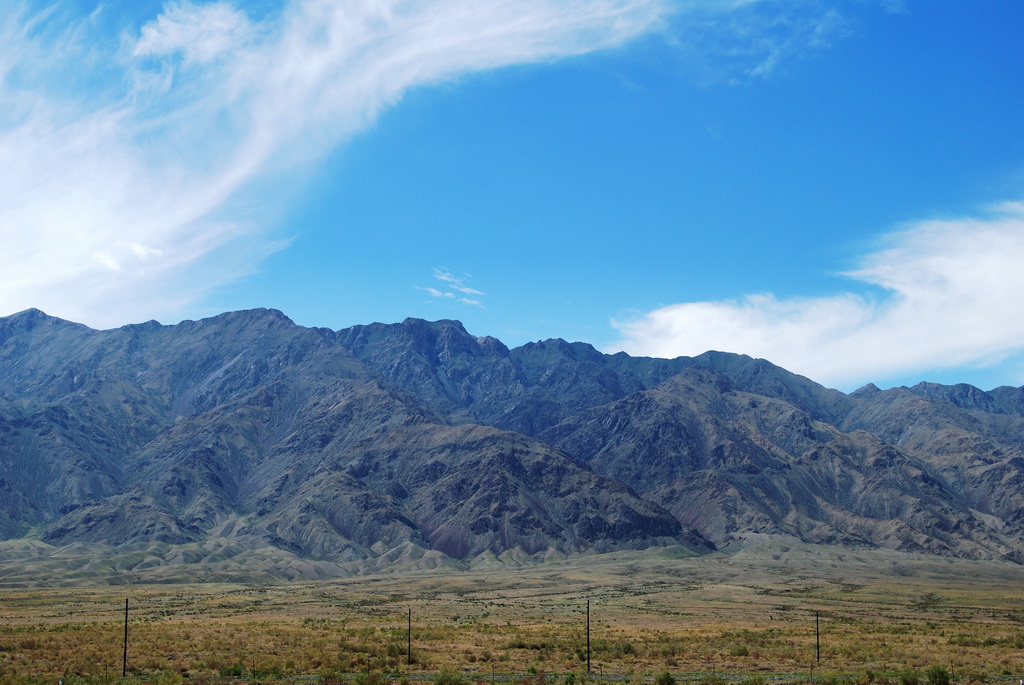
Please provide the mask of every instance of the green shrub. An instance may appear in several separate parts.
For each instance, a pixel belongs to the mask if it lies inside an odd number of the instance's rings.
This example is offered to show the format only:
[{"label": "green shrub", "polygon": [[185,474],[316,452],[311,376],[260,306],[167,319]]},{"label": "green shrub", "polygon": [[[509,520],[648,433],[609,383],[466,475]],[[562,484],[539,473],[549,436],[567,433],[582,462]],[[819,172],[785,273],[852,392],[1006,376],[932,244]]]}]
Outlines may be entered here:
[{"label": "green shrub", "polygon": [[434,685],[463,685],[463,677],[459,674],[454,674],[445,672],[441,672],[434,680]]},{"label": "green shrub", "polygon": [[948,671],[945,667],[938,665],[929,668],[925,674],[926,679],[929,685],[950,685],[950,675]]},{"label": "green shrub", "polygon": [[220,669],[220,676],[227,678],[237,678],[243,676],[244,670],[242,666],[237,664],[232,666],[225,666]]},{"label": "green shrub", "polygon": [[900,685],[919,685],[920,680],[916,671],[912,669],[908,669],[901,672],[898,677]]},{"label": "green shrub", "polygon": [[154,682],[158,685],[181,685],[182,681],[182,676],[179,674],[172,671],[161,671],[159,675]]},{"label": "green shrub", "polygon": [[655,685],[675,685],[676,681],[672,675],[666,670],[658,675],[655,680]]}]

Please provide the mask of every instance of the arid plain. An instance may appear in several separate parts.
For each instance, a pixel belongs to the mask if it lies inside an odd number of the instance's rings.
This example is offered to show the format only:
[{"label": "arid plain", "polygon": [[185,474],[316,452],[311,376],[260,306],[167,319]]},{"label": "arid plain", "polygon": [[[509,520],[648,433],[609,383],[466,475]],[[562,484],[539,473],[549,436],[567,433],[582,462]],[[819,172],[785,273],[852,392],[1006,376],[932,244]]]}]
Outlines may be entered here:
[{"label": "arid plain", "polygon": [[[41,579],[35,587],[0,589],[0,680],[7,683],[119,679],[123,664],[124,603],[129,600],[128,674],[156,682],[292,679],[336,680],[351,677],[423,680],[445,672],[483,681],[546,677],[548,681],[615,680],[650,681],[667,670],[677,679],[704,682],[827,682],[843,677],[862,682],[898,682],[913,670],[924,683],[926,669],[942,666],[956,682],[1015,681],[1024,671],[1024,569],[1020,565],[791,544],[773,541],[730,555],[678,558],[666,549],[582,557],[517,568],[442,569],[281,584],[88,584],[84,587],[58,587],[60,578]],[[587,600],[590,604],[590,674],[587,670]],[[409,664],[410,613],[412,658]]]}]

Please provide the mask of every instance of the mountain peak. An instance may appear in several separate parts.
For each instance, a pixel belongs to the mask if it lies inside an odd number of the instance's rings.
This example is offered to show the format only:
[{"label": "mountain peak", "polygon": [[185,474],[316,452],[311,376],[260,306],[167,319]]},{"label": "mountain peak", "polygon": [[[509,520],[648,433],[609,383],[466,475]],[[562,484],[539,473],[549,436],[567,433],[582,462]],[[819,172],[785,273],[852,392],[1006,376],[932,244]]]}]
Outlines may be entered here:
[{"label": "mountain peak", "polygon": [[49,315],[37,308],[30,308],[5,317],[0,317],[0,341],[6,340],[20,331],[32,331],[40,327],[44,327],[68,329],[91,330],[89,327]]},{"label": "mountain peak", "polygon": [[526,353],[541,354],[542,357],[561,356],[573,361],[586,361],[602,364],[606,363],[606,356],[588,343],[580,342],[569,342],[560,338],[550,338],[523,345],[521,349]]},{"label": "mountain peak", "polygon": [[223,313],[203,320],[220,320],[224,321],[237,320],[266,320],[284,322],[290,324],[294,324],[293,320],[278,309],[262,307]]},{"label": "mountain peak", "polygon": [[428,328],[434,330],[441,330],[447,328],[453,328],[466,334],[466,330],[462,321],[451,319],[441,319],[434,321],[416,317],[408,317],[401,322],[401,326],[407,328]]},{"label": "mountain peak", "polygon": [[26,319],[35,318],[47,318],[50,316],[38,308],[33,307],[21,311],[11,315],[7,318],[22,318]]},{"label": "mountain peak", "polygon": [[9,321],[14,322],[25,327],[35,326],[42,322],[51,323],[57,323],[76,326],[82,326],[82,324],[78,324],[55,317],[48,314],[37,308],[31,308],[15,313],[3,318]]},{"label": "mountain peak", "polygon": [[914,394],[932,399],[946,401],[964,409],[980,409],[995,413],[999,413],[996,400],[993,396],[970,384],[960,383],[953,385],[946,385],[930,382],[921,382],[908,389]]},{"label": "mountain peak", "polygon": [[858,389],[850,394],[851,397],[860,398],[866,398],[877,394],[881,392],[881,389],[873,383],[867,383],[867,384]]}]

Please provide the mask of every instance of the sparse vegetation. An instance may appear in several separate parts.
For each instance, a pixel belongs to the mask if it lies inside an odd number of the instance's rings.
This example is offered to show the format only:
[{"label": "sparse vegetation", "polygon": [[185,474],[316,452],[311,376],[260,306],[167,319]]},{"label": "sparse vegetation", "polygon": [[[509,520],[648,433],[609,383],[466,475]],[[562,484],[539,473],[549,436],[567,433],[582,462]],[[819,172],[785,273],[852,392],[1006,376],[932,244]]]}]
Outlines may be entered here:
[{"label": "sparse vegetation", "polygon": [[[138,585],[128,588],[0,590],[0,683],[98,685],[120,678],[124,596],[131,594],[128,674],[153,685],[218,685],[233,681],[282,682],[304,676],[321,685],[406,685],[426,682],[453,685],[499,682],[524,685],[587,685],[607,681],[672,685],[678,682],[763,684],[804,682],[876,685],[945,685],[1016,679],[1024,669],[1024,642],[1018,618],[1024,604],[1024,570],[1009,566],[962,566],[945,560],[911,575],[893,576],[882,563],[872,578],[868,565],[855,571],[862,580],[854,594],[841,583],[814,577],[814,567],[736,571],[728,560],[663,560],[637,551],[500,572],[427,572],[278,585]],[[592,604],[591,649],[594,671],[588,675],[584,607],[587,597]],[[814,612],[821,615],[821,662],[816,662]],[[943,599],[909,613],[905,609],[930,593]],[[412,663],[407,654],[407,611],[412,607]]]}]

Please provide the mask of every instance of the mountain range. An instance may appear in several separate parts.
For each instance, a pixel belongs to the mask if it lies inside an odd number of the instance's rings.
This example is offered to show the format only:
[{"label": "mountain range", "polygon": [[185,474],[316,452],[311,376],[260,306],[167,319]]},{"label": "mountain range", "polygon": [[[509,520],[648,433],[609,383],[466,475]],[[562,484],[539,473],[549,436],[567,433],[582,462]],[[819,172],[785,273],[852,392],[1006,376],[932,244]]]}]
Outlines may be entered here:
[{"label": "mountain range", "polygon": [[152,322],[101,331],[30,310],[0,319],[0,541],[0,564],[77,554],[84,574],[109,568],[95,558],[120,559],[120,570],[222,562],[234,569],[271,558],[283,577],[431,566],[505,563],[617,550],[664,548],[686,555],[735,550],[770,538],[1024,563],[1024,389],[928,384],[882,390],[871,385],[846,395],[760,359],[718,352],[667,360],[603,354],[588,344],[552,339],[510,349],[494,338],[473,336],[457,321],[378,323],[339,330],[300,327],[276,310],[257,309],[167,326]]}]

